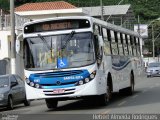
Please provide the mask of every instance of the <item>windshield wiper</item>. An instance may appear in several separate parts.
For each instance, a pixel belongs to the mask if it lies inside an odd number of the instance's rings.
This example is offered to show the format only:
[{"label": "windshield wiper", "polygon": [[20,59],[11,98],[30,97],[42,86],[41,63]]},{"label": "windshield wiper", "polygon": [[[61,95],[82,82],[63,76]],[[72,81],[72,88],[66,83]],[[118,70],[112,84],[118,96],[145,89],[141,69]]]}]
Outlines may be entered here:
[{"label": "windshield wiper", "polygon": [[[72,31],[68,36],[68,37],[65,42],[63,46],[60,48],[63,49],[67,46],[67,44],[71,39],[75,33],[75,31]],[[64,39],[65,39],[65,38],[64,37]],[[63,40],[62,39],[62,41],[63,41]]]},{"label": "windshield wiper", "polygon": [[44,37],[39,34],[38,35],[38,36],[43,42],[46,46],[51,52],[51,59],[53,57],[52,54],[53,53],[52,46],[52,36],[51,39],[51,45],[49,45]]},{"label": "windshield wiper", "polygon": [[38,35],[38,36],[46,46],[50,51],[51,49],[50,45],[49,45],[44,37],[39,34]]}]

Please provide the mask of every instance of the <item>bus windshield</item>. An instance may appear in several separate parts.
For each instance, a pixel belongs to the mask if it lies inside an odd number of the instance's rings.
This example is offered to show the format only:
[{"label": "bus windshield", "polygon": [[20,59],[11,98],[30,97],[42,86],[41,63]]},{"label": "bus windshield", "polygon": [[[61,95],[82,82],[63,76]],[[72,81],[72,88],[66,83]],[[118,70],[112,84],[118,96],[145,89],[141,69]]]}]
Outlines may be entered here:
[{"label": "bus windshield", "polygon": [[69,34],[65,34],[50,36],[42,36],[38,35],[38,37],[26,38],[24,44],[24,48],[25,67],[26,69],[35,70],[41,70],[58,69],[65,68],[80,67],[91,64],[95,61],[94,49],[93,47],[92,34],[91,32],[79,33],[72,32]]}]

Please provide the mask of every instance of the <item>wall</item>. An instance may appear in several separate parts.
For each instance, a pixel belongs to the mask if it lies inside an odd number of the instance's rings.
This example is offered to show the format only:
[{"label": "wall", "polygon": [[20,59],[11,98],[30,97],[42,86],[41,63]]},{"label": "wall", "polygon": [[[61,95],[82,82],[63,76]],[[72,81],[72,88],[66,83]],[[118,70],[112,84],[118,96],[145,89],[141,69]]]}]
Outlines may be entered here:
[{"label": "wall", "polygon": [[10,57],[10,51],[9,53],[10,47],[10,31],[0,31],[0,60],[2,60],[2,59]]},{"label": "wall", "polygon": [[24,17],[28,19],[34,20],[41,19],[50,18],[64,16],[74,16],[81,15],[85,15],[85,14],[82,9],[83,8],[75,8],[77,9],[73,8],[75,9],[68,9],[52,10],[47,10],[33,11],[29,11],[15,12],[16,14],[22,17]]},{"label": "wall", "polygon": [[[0,73],[4,74],[4,73],[8,74],[11,73],[10,68],[11,70],[10,61],[10,41],[11,37],[10,39],[11,32],[9,31],[10,30],[6,31],[2,30],[4,31],[0,31],[0,42],[1,40],[0,47],[0,62],[1,60],[0,70],[1,72]],[[16,55],[16,74],[20,75],[23,79],[24,78],[24,74],[23,70],[24,72],[23,61],[22,56],[21,56],[17,54]],[[21,31],[17,31],[17,30],[15,31],[17,35],[21,33]],[[4,59],[8,60],[6,65],[5,66],[4,62],[5,64]]]}]

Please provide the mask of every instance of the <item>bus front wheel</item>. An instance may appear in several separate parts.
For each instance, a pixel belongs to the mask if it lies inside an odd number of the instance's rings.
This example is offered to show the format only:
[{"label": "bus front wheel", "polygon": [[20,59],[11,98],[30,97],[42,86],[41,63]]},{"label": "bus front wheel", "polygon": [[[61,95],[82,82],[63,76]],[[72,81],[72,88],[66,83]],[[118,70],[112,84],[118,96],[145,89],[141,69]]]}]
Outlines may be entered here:
[{"label": "bus front wheel", "polygon": [[106,89],[106,93],[100,96],[99,101],[100,105],[104,106],[108,104],[112,97],[112,88],[111,88],[112,86],[112,82],[110,81],[108,81]]},{"label": "bus front wheel", "polygon": [[45,99],[47,107],[50,109],[53,109],[57,107],[58,103],[58,101],[54,99]]}]

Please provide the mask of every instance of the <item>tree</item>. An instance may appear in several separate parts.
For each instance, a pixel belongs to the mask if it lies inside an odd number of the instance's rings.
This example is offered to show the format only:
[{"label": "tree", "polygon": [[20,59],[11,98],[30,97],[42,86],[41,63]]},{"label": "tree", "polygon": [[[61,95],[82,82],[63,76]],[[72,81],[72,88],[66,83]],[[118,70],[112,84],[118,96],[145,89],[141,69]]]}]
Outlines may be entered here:
[{"label": "tree", "polygon": [[4,9],[5,10],[9,10],[9,0],[0,0],[0,8]]}]

